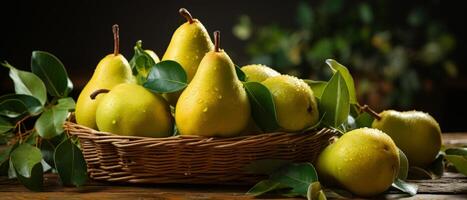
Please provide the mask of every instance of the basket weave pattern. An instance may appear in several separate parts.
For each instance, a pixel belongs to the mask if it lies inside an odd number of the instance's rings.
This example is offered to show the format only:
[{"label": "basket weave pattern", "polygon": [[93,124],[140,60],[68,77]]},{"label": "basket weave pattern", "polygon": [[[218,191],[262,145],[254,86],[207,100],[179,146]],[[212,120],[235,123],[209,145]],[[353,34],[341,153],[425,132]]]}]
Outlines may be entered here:
[{"label": "basket weave pattern", "polygon": [[90,177],[96,180],[103,180],[113,182],[146,183],[177,183],[208,184],[229,184],[242,185],[255,183],[265,178],[265,174],[252,174],[244,170],[245,166],[256,160],[267,159],[283,159],[298,162],[308,161],[313,162],[324,147],[328,145],[330,138],[336,135],[336,131],[329,129],[324,129],[303,133],[272,133],[249,136],[243,136],[231,138],[208,138],[189,136],[175,136],[164,138],[153,138],[129,136],[120,136],[109,133],[100,132],[68,121],[65,125],[65,130],[70,134],[78,137],[87,164]]}]

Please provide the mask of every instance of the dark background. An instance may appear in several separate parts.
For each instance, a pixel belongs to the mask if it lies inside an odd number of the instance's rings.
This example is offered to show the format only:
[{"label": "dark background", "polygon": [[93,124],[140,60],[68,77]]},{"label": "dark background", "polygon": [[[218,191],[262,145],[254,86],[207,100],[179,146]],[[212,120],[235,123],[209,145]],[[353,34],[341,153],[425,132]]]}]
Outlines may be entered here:
[{"label": "dark background", "polygon": [[[57,56],[64,63],[75,86],[72,96],[76,97],[91,75],[97,63],[106,55],[111,53],[113,46],[111,26],[116,23],[120,25],[121,51],[129,60],[133,54],[133,46],[137,40],[143,40],[144,48],[153,49],[161,58],[174,30],[185,20],[178,15],[178,8],[183,7],[188,8],[194,17],[200,19],[210,33],[217,29],[222,32],[222,45],[236,64],[240,65],[248,64],[249,58],[244,51],[246,43],[236,38],[232,33],[232,29],[241,14],[248,14],[255,24],[268,24],[272,22],[286,27],[293,25],[297,5],[299,1],[280,1],[276,0],[262,1],[209,1],[205,0],[189,1],[148,1],[135,0],[127,1],[0,1],[0,9],[0,61],[6,60],[15,67],[22,69],[29,70],[30,55],[33,50],[41,50],[50,52]],[[467,107],[466,100],[467,96],[466,59],[466,32],[464,28],[466,16],[466,8],[461,1],[439,1],[434,15],[445,23],[450,32],[456,37],[457,47],[453,56],[459,67],[459,78],[443,84],[437,92],[427,95],[422,95],[417,98],[413,108],[428,111],[439,121],[444,131],[467,131]],[[0,72],[0,95],[12,91],[12,83],[8,77],[8,69],[1,67]],[[392,10],[396,22],[398,10],[402,10],[410,4],[419,4],[423,6],[423,1],[400,1],[387,10]]]}]

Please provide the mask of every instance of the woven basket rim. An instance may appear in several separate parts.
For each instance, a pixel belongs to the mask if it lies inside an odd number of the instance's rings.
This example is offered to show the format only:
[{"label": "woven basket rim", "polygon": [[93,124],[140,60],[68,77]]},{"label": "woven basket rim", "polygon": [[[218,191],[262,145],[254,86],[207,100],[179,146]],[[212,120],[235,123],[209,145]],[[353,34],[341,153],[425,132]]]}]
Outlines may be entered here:
[{"label": "woven basket rim", "polygon": [[96,180],[103,180],[113,182],[142,183],[178,183],[201,184],[253,184],[265,178],[266,174],[244,172],[244,167],[256,160],[267,159],[282,159],[297,162],[312,162],[317,159],[318,154],[338,132],[334,129],[324,128],[291,133],[283,132],[277,132],[238,136],[229,138],[196,136],[185,136],[179,135],[160,138],[155,138],[136,136],[122,136],[96,130],[77,124],[73,121],[67,121],[64,126],[67,134],[77,137],[80,141],[81,148],[90,173],[90,177]]},{"label": "woven basket rim", "polygon": [[[336,131],[329,128],[323,127],[325,128],[312,129],[301,132],[288,132],[278,131],[267,133],[263,133],[251,135],[245,135],[233,137],[209,137],[193,135],[178,135],[166,137],[161,137],[157,138],[155,137],[133,136],[124,136],[115,134],[108,132],[104,132],[93,129],[70,121],[66,121],[64,125],[66,131],[72,135],[86,135],[86,138],[91,139],[101,139],[99,140],[107,139],[111,140],[116,139],[124,141],[142,140],[156,142],[160,142],[174,140],[181,140],[206,141],[206,142],[214,140],[220,142],[237,141],[247,139],[255,139],[260,138],[271,137],[279,135],[289,135],[316,134],[316,135],[323,131]],[[82,132],[77,130],[79,129],[84,130],[88,130],[88,132]],[[71,131],[75,129],[77,131]]]}]

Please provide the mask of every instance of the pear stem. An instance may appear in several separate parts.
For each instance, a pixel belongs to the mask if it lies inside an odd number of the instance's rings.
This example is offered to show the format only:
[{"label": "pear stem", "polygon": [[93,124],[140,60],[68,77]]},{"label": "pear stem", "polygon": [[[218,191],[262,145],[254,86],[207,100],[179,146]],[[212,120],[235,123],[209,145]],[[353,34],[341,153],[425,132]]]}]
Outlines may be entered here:
[{"label": "pear stem", "polygon": [[369,114],[377,120],[381,120],[381,116],[375,111],[369,107],[369,106],[365,104],[366,105],[360,106],[359,107],[360,110],[365,112]]},{"label": "pear stem", "polygon": [[90,98],[93,100],[95,100],[98,95],[102,93],[107,93],[111,91],[107,89],[99,89],[90,94]]},{"label": "pear stem", "polygon": [[191,25],[194,21],[190,13],[187,9],[183,8],[181,8],[180,7],[179,12],[182,16],[186,18],[186,19]]},{"label": "pear stem", "polygon": [[215,50],[215,52],[219,52],[220,50],[220,31],[215,31],[214,34]]},{"label": "pear stem", "polygon": [[114,55],[117,56],[119,55],[119,26],[116,24],[115,23],[112,27],[113,31],[114,41]]}]

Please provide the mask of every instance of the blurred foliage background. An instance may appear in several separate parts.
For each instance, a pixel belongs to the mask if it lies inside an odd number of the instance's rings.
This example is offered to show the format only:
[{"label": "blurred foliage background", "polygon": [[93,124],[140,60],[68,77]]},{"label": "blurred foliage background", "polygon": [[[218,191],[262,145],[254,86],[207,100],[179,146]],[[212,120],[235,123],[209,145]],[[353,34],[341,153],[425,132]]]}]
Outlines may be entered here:
[{"label": "blurred foliage background", "polygon": [[[324,61],[328,58],[333,58],[348,67],[355,79],[360,103],[370,105],[377,111],[390,108],[401,110],[415,109],[430,112],[440,123],[444,132],[466,131],[467,99],[466,39],[467,34],[464,22],[467,17],[467,7],[462,1],[416,0],[407,1],[399,0],[318,0],[314,1],[296,0],[248,0],[226,1],[201,0],[191,1],[182,0],[160,1],[135,0],[131,1],[96,0],[66,1],[55,0],[39,1],[0,1],[0,24],[2,28],[0,36],[0,61],[7,61],[18,69],[29,70],[31,51],[40,50],[51,52],[62,60],[75,86],[71,94],[75,99],[90,77],[99,60],[112,51],[112,37],[111,26],[117,22],[120,26],[121,53],[129,59],[133,54],[133,48],[137,40],[143,40],[143,48],[152,49],[162,58],[174,30],[186,20],[178,14],[178,8],[185,7],[202,22],[210,34],[215,30],[222,30],[222,46],[237,65],[260,63],[269,65],[281,72],[318,80],[329,80],[330,72]],[[0,66],[0,94],[12,92],[13,86],[6,68]]]},{"label": "blurred foliage background", "polygon": [[432,15],[437,9],[437,1],[427,1],[423,4],[406,5],[397,9],[392,1],[358,1],[324,0],[311,3],[304,1],[299,2],[295,11],[295,26],[291,27],[272,23],[268,24],[256,24],[247,14],[239,16],[237,24],[232,29],[233,33],[238,39],[246,41],[245,51],[249,57],[251,63],[259,63],[271,66],[284,73],[320,80],[327,80],[331,72],[325,66],[324,60],[328,58],[334,58],[349,68],[357,81],[357,86],[360,102],[367,103],[378,110],[390,107],[402,109],[411,109],[414,105],[414,100],[417,94],[434,90],[433,84],[448,79],[456,79],[459,75],[459,66],[453,58],[452,52],[456,49],[456,37],[446,29],[446,24]]}]

